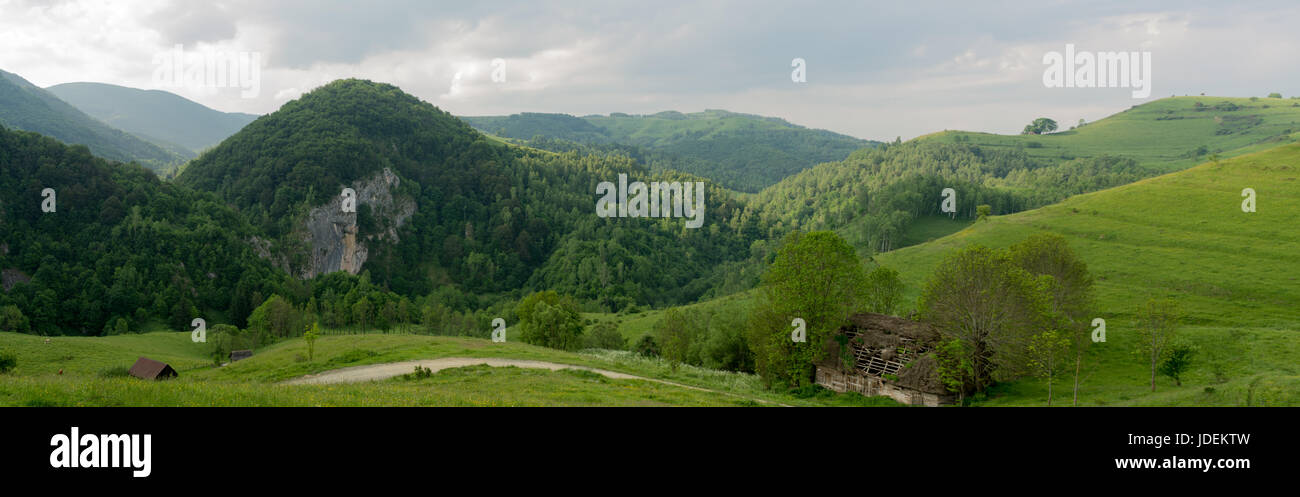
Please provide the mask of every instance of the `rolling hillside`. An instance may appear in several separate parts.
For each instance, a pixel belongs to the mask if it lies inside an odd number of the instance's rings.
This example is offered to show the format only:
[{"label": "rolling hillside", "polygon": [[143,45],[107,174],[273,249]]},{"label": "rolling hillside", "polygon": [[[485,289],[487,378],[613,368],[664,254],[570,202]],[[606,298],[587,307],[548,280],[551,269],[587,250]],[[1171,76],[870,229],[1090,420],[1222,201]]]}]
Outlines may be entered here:
[{"label": "rolling hillside", "polygon": [[[1059,204],[1011,215],[995,217],[938,240],[876,256],[877,262],[900,271],[913,298],[945,253],[974,243],[1003,248],[1041,230],[1065,235],[1097,280],[1097,314],[1107,320],[1108,342],[1092,347],[1097,372],[1085,389],[1088,403],[1123,402],[1162,404],[1292,404],[1300,402],[1300,262],[1300,233],[1293,228],[1300,213],[1300,145],[1291,144],[1069,199]],[[1134,315],[1139,303],[1158,297],[1173,298],[1189,312],[1182,334],[1202,349],[1198,366],[1182,388],[1163,383],[1160,393],[1142,392],[1143,367],[1132,357]],[[1040,392],[1035,380],[1020,380],[1004,390],[1005,402],[1024,402]],[[1242,189],[1254,188],[1258,195],[1258,212],[1241,212]]]},{"label": "rolling hillside", "polygon": [[135,161],[156,171],[177,165],[187,157],[110,126],[86,114],[47,91],[35,86],[16,74],[0,71],[0,123],[7,127],[37,132],[70,144],[86,145],[92,153],[105,158],[124,162]]},{"label": "rolling hillside", "polygon": [[[916,244],[959,230],[975,218],[975,206],[988,203],[996,216],[1049,205],[1074,195],[1122,185],[1165,172],[1184,169],[1217,156],[1226,158],[1294,142],[1300,129],[1300,100],[1271,98],[1176,97],[1143,104],[1079,128],[1046,135],[1008,135],[947,131],[921,137],[903,144],[892,144],[856,152],[842,161],[823,163],[783,180],[751,198],[769,224],[802,229],[831,229],[840,232],[866,255]],[[956,189],[958,209],[954,220],[938,211],[940,190],[949,187]]]},{"label": "rolling hillside", "polygon": [[[799,397],[765,390],[757,376],[681,366],[612,351],[567,352],[515,342],[495,343],[485,339],[380,334],[324,336],[314,346],[314,358],[307,359],[307,346],[300,338],[283,341],[258,350],[254,357],[219,367],[212,362],[207,345],[191,342],[189,333],[164,332],[106,337],[54,337],[47,344],[44,337],[0,331],[0,350],[16,353],[18,366],[10,374],[0,374],[0,406],[629,406],[898,405],[889,399],[848,394]],[[442,358],[495,358],[543,361],[622,373],[639,379],[614,379],[576,368],[553,371],[514,367],[469,366],[444,370],[423,378],[398,377],[363,383],[320,385],[286,385],[285,380],[336,369],[409,360]],[[126,377],[127,368],[141,355],[168,362],[179,372],[179,378],[155,382]]]},{"label": "rolling hillside", "polygon": [[561,114],[528,113],[504,116],[461,117],[474,127],[485,132],[512,139],[527,140],[539,137],[596,145],[620,144],[644,149],[643,161],[657,169],[674,169],[718,181],[724,187],[745,192],[756,192],[786,177],[819,163],[843,159],[851,152],[875,143],[828,131],[805,128],[780,119],[718,110],[687,114],[669,110],[651,115],[633,115],[618,113],[577,117]]},{"label": "rolling hillside", "polygon": [[1045,135],[1001,135],[960,131],[945,131],[921,137],[916,140],[965,143],[992,149],[1020,149],[1033,158],[1048,161],[1058,161],[1118,154],[1133,159],[1143,166],[1157,172],[1181,170],[1204,161],[1213,153],[1225,158],[1261,150],[1297,140],[1292,134],[1300,131],[1300,99],[1192,96],[1165,98],[1137,106],[1095,122],[1071,129],[1073,123],[1060,123],[1061,131]]},{"label": "rolling hillside", "polygon": [[107,84],[78,82],[55,85],[45,89],[51,93],[89,115],[119,129],[129,132],[163,146],[181,149],[187,157],[195,157],[200,152],[219,143],[258,117],[252,114],[220,112],[169,92],[158,90],[144,90]]}]

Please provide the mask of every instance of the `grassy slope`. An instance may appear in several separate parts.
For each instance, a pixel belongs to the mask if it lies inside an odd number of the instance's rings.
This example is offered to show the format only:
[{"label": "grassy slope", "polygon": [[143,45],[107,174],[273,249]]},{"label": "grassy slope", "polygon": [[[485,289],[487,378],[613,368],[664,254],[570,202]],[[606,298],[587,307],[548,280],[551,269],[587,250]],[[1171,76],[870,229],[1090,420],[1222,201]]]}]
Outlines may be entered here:
[{"label": "grassy slope", "polygon": [[[1300,145],[1288,145],[1091,194],[1076,196],[1060,204],[985,221],[943,239],[877,256],[878,261],[901,272],[913,298],[940,258],[952,250],[974,243],[1003,248],[1037,231],[1065,234],[1097,279],[1097,314],[1107,320],[1108,342],[1094,346],[1091,362],[1095,365],[1083,392],[1084,403],[1191,404],[1300,403],[1300,235],[1294,224],[1300,213]],[[1202,348],[1195,368],[1180,389],[1161,378],[1158,393],[1152,396],[1144,385],[1148,372],[1130,353],[1134,344],[1133,320],[1136,307],[1150,297],[1169,297],[1178,300],[1190,314],[1182,335]],[[1040,402],[1046,395],[1041,381],[1023,380],[1004,387],[990,404]],[[1258,191],[1258,213],[1243,213],[1240,208],[1243,187]]]},{"label": "grassy slope", "polygon": [[[1110,154],[1130,157],[1147,167],[1164,172],[1181,170],[1203,161],[1206,157],[1197,158],[1188,154],[1204,144],[1209,153],[1218,153],[1225,158],[1258,151],[1295,141],[1295,136],[1286,136],[1300,131],[1300,99],[1251,98],[1197,97],[1166,98],[1135,107],[1080,128],[1046,135],[1002,135],[957,131],[946,131],[917,138],[923,140],[954,140],[964,136],[973,144],[990,147],[1028,147],[1032,141],[1043,147],[1024,149],[1033,157],[1054,160]],[[1242,107],[1236,111],[1205,110],[1196,112],[1194,105],[1199,102],[1210,108],[1224,101]],[[1259,122],[1253,125],[1250,116],[1258,116]],[[1060,123],[1065,130],[1072,123]]]},{"label": "grassy slope", "polygon": [[[635,314],[615,313],[583,313],[584,319],[590,319],[592,323],[611,322],[617,326],[620,333],[625,339],[629,347],[634,346],[641,336],[652,333],[653,326],[662,319],[665,309],[644,310]],[[744,307],[752,305],[755,294],[753,290],[678,307],[683,310],[692,310],[702,312],[717,312],[736,307]]]},{"label": "grassy slope", "polygon": [[[513,342],[498,344],[480,339],[407,335],[325,335],[316,342],[314,360],[306,361],[307,345],[298,338],[260,349],[254,357],[223,367],[214,367],[206,355],[206,346],[190,343],[188,333],[160,332],[99,338],[55,337],[46,345],[43,337],[0,332],[0,349],[16,351],[19,365],[11,374],[0,375],[0,405],[168,405],[430,405],[451,406],[506,405],[754,405],[764,401],[798,405],[892,405],[891,401],[852,396],[800,399],[765,391],[755,376],[685,367],[674,368],[661,362],[613,352],[571,353]],[[500,357],[541,360],[612,370],[709,389],[704,391],[642,380],[615,380],[583,372],[476,367],[449,369],[422,380],[392,379],[369,384],[279,386],[280,380],[342,367],[437,357]],[[108,369],[128,367],[140,354],[170,363],[180,372],[180,378],[156,383],[104,374]]]}]

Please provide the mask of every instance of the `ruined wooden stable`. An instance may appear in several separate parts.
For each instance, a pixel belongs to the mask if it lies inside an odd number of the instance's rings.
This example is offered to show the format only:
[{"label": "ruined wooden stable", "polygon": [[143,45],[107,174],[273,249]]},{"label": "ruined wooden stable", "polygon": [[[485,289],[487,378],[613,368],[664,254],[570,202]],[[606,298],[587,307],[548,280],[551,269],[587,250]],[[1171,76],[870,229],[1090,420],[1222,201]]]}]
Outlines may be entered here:
[{"label": "ruined wooden stable", "polygon": [[938,406],[952,403],[955,397],[946,390],[938,378],[935,360],[928,352],[940,342],[940,335],[926,324],[892,316],[868,313],[852,315],[848,323],[827,341],[825,359],[816,363],[816,383],[837,392],[856,392],[866,396],[887,396],[901,403],[912,405]]}]

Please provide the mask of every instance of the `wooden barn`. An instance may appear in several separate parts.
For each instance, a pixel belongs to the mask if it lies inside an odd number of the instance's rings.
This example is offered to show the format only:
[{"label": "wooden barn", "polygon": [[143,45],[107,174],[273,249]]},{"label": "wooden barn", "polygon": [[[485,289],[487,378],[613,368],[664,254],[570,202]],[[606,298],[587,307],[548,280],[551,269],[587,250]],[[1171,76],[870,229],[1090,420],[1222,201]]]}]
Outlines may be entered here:
[{"label": "wooden barn", "polygon": [[144,357],[139,357],[133,366],[129,369],[129,374],[142,379],[153,380],[176,377],[178,374],[170,365]]},{"label": "wooden barn", "polygon": [[912,405],[936,406],[953,403],[956,397],[945,389],[937,376],[936,361],[927,353],[940,342],[940,335],[927,324],[897,317],[870,313],[852,315],[848,324],[826,342],[826,358],[816,364],[816,383],[837,392],[857,392],[867,396],[888,396],[901,403]]}]

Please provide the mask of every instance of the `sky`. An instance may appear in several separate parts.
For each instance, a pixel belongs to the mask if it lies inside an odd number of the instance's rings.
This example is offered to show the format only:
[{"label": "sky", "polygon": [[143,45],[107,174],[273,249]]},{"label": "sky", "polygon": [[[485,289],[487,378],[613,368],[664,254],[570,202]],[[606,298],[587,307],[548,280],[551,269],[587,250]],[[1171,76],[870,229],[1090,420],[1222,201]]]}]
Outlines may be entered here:
[{"label": "sky", "polygon": [[[44,1],[0,0],[0,67],[40,86],[86,81],[170,91],[225,112],[269,113],[305,92],[336,79],[354,77],[389,83],[456,115],[498,115],[525,112],[555,112],[575,115],[721,109],[779,117],[797,124],[876,140],[908,139],[947,128],[1013,134],[1039,116],[1067,125],[1100,119],[1140,103],[1172,95],[1264,96],[1273,92],[1300,96],[1300,3],[1225,1],[848,2],[690,1],[597,2],[536,0],[512,2],[368,1]],[[1045,54],[1065,52],[1068,43],[1078,52],[1150,53],[1150,97],[1135,98],[1131,87],[1047,87]],[[212,54],[242,54],[259,68],[255,85],[236,82],[217,87],[160,74],[179,44],[184,62]],[[803,82],[794,82],[794,59],[803,59]],[[181,62],[181,74],[205,65]]]}]

